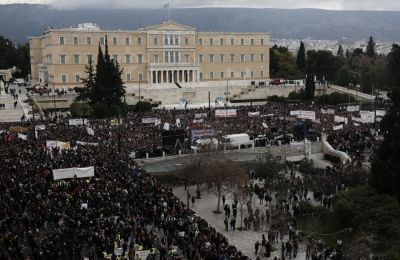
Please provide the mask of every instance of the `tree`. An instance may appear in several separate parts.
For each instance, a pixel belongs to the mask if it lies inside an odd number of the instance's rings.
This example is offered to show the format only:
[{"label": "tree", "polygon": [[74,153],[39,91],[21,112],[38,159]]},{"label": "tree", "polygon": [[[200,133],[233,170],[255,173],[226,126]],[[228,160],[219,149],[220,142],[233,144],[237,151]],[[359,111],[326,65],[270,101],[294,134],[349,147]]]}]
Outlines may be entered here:
[{"label": "tree", "polygon": [[298,51],[296,63],[299,69],[303,72],[305,72],[306,68],[306,55],[304,43],[301,40],[300,46]]},{"label": "tree", "polygon": [[396,196],[400,199],[400,191],[398,187],[400,186],[400,91],[398,88],[393,90],[390,94],[392,105],[389,111],[381,122],[381,130],[384,135],[384,140],[381,144],[374,158],[371,169],[371,177],[369,181],[370,185],[375,188],[381,193],[384,193]]},{"label": "tree", "polygon": [[395,87],[399,87],[400,85],[400,72],[399,74],[400,68],[400,45],[394,44],[392,45],[392,49],[388,56],[388,64],[387,66],[389,70],[393,76],[395,82],[393,83],[397,86]]},{"label": "tree", "polygon": [[374,59],[376,58],[376,53],[375,48],[376,44],[372,36],[371,36],[367,44],[366,53],[366,54],[369,58]]},{"label": "tree", "polygon": [[91,95],[93,95],[93,91],[95,87],[95,74],[93,66],[93,62],[91,58],[86,66],[85,64],[85,73],[87,74],[87,78],[82,79],[82,83],[83,82],[85,86],[83,91],[81,92],[77,98],[77,100],[87,101],[95,98]]},{"label": "tree", "polygon": [[338,48],[337,55],[338,56],[342,58],[344,57],[344,53],[341,43]]},{"label": "tree", "polygon": [[340,86],[348,87],[352,79],[351,73],[347,67],[348,66],[343,66],[338,70],[335,83]]},{"label": "tree", "polygon": [[297,67],[295,58],[291,52],[287,48],[283,47],[279,47],[275,44],[270,50],[270,72],[272,78],[278,78],[293,79],[300,78],[303,76],[301,72]]}]

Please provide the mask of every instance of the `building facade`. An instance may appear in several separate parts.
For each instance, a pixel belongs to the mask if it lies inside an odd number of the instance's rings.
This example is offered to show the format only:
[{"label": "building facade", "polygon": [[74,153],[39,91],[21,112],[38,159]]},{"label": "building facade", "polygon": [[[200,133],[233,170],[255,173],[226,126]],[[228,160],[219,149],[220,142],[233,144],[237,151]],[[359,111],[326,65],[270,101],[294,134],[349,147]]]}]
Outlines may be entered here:
[{"label": "building facade", "polygon": [[91,60],[96,64],[99,44],[104,49],[104,45],[107,38],[111,59],[117,61],[123,69],[123,81],[127,84],[140,82],[154,84],[197,82],[201,81],[236,80],[242,79],[251,80],[264,80],[269,78],[269,43],[270,35],[265,33],[198,32],[191,27],[169,21],[161,24],[147,27],[134,31],[125,31],[119,30],[109,31],[103,30],[92,24],[82,24],[75,28],[48,29],[39,37],[29,37],[32,81],[39,84],[57,88],[71,88],[77,86],[82,86],[82,78],[86,77],[84,67]]}]

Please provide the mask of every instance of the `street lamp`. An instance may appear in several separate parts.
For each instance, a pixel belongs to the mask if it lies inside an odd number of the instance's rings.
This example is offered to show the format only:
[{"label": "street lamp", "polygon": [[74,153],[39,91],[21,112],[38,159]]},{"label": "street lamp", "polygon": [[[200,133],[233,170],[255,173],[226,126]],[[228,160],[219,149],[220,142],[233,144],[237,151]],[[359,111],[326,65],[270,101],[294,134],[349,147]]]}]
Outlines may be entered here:
[{"label": "street lamp", "polygon": [[226,92],[224,93],[226,96],[225,109],[227,105],[227,104],[229,100],[229,96],[227,95],[231,94],[229,92],[229,80],[231,79],[227,79],[226,90]]}]

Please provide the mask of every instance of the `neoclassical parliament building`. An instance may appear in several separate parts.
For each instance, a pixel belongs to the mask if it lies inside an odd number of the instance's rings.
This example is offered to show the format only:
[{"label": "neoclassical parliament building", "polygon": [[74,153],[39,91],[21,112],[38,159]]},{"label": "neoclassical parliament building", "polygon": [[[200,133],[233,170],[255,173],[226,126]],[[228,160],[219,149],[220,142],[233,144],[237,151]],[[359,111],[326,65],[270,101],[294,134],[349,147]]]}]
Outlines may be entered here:
[{"label": "neoclassical parliament building", "polygon": [[269,33],[198,32],[192,27],[169,21],[163,23],[139,29],[135,31],[113,30],[102,30],[94,24],[81,24],[75,27],[56,29],[51,28],[44,31],[43,36],[29,37],[31,66],[31,78],[34,83],[57,88],[71,88],[82,85],[82,78],[86,77],[84,67],[91,60],[96,64],[99,43],[103,49],[107,37],[108,45],[111,58],[119,63],[123,71],[123,80],[126,85],[135,84],[139,82],[151,84],[184,83],[210,81],[245,80],[252,80],[256,81],[269,79]]}]

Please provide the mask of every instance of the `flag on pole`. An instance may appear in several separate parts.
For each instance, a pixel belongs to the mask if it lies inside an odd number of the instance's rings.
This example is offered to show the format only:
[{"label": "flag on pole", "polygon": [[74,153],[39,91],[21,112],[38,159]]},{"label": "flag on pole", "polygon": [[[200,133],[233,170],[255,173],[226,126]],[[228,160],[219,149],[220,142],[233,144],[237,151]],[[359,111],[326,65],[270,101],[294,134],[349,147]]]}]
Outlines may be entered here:
[{"label": "flag on pole", "polygon": [[22,134],[18,133],[18,138],[23,140],[27,140],[27,135]]},{"label": "flag on pole", "polygon": [[94,136],[94,130],[92,128],[88,127],[86,127],[87,133],[89,135]]},{"label": "flag on pole", "polygon": [[167,2],[168,3],[164,4],[163,8],[169,8],[169,4],[171,3]]}]

